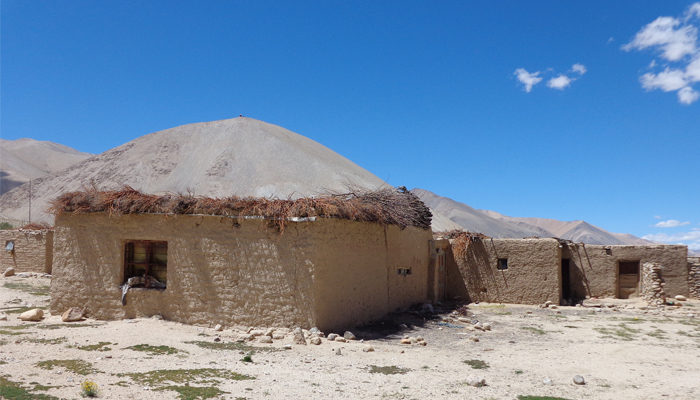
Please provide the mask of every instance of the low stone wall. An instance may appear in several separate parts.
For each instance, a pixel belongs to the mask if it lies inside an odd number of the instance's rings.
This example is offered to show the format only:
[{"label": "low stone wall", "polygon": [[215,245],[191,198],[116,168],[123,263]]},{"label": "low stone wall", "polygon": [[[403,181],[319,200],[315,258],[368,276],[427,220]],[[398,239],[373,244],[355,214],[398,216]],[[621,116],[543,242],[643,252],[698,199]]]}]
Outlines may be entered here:
[{"label": "low stone wall", "polygon": [[689,296],[695,298],[700,299],[700,257],[688,257],[688,274]]},{"label": "low stone wall", "polygon": [[665,284],[662,277],[662,272],[663,268],[660,264],[648,262],[643,264],[642,269],[642,280],[641,295],[650,305],[664,305],[666,302],[666,295],[664,289]]}]

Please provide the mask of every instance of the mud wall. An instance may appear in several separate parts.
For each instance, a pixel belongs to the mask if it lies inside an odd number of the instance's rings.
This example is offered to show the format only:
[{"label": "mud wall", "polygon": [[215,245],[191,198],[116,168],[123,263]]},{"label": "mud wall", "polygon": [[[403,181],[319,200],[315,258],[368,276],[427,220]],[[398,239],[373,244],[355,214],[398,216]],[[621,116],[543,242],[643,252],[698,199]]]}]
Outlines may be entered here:
[{"label": "mud wall", "polygon": [[[548,300],[558,303],[560,296],[560,269],[561,251],[558,241],[553,239],[482,239],[468,244],[465,260],[456,260],[462,280],[465,284],[468,297],[473,301],[531,304],[540,304]],[[451,284],[450,289],[459,291],[449,293],[453,296],[465,296],[458,284]],[[507,269],[498,269],[498,259],[507,259]]]},{"label": "mud wall", "polygon": [[643,264],[649,262],[656,263],[662,266],[661,276],[666,284],[664,288],[667,295],[672,297],[679,294],[688,295],[688,280],[687,247],[682,245],[660,245],[612,246],[573,244],[564,247],[562,257],[570,259],[572,281],[577,279],[585,289],[585,294],[592,297],[611,298],[618,297],[618,270],[619,262],[626,261],[638,261],[640,265],[640,275]]},{"label": "mud wall", "polygon": [[[299,326],[326,329],[363,323],[386,314],[393,305],[424,301],[427,289],[411,290],[427,269],[429,231],[400,230],[394,227],[384,228],[376,224],[320,219],[314,222],[290,222],[282,234],[262,220],[237,220],[223,217],[193,216],[129,215],[112,218],[101,214],[61,215],[56,222],[54,270],[52,285],[51,313],[59,313],[72,306],[85,306],[91,316],[101,319],[116,319],[159,314],[167,319],[192,324],[239,326]],[[128,292],[126,306],[122,306],[120,286],[123,282],[124,244],[126,240],[155,240],[168,242],[167,288],[163,290],[135,288]],[[389,296],[396,284],[389,285],[389,266],[418,261],[422,263],[413,267],[416,272],[400,286],[403,294],[396,299]],[[406,251],[409,255],[389,255],[389,249]],[[426,242],[420,250],[419,241]]]},{"label": "mud wall", "polygon": [[[0,266],[0,273],[4,272],[7,268],[12,267],[18,272],[28,272],[51,273],[53,253],[53,231],[48,229],[44,230],[31,230],[17,229],[15,230],[0,230]],[[14,250],[10,252],[5,250],[8,241],[14,241]]]}]

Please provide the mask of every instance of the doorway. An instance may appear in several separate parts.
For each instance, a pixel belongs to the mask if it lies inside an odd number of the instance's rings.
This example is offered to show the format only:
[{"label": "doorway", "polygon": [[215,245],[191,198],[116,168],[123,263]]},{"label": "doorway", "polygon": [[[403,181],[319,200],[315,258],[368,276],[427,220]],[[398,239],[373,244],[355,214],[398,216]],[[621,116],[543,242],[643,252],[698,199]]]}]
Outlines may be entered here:
[{"label": "doorway", "polygon": [[638,297],[639,292],[638,290],[640,265],[640,261],[620,261],[618,265],[618,298],[622,299],[626,299]]},{"label": "doorway", "polygon": [[562,299],[569,301],[572,297],[571,282],[570,263],[570,259],[561,259],[561,280],[562,284],[561,287],[561,291]]}]

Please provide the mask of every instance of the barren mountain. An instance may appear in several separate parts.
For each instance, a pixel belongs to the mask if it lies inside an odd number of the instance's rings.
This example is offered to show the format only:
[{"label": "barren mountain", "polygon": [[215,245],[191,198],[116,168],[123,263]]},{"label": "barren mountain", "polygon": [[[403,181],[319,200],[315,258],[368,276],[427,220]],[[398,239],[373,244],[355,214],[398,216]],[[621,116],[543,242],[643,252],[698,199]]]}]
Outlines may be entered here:
[{"label": "barren mountain", "polygon": [[[273,197],[281,198],[310,196],[329,191],[345,191],[348,184],[375,189],[385,184],[382,180],[341,155],[314,141],[281,127],[253,119],[241,118],[185,125],[146,135],[99,155],[91,157],[64,170],[40,178],[33,182],[32,220],[52,221],[53,217],[45,213],[49,201],[61,193],[80,189],[84,185],[94,184],[101,188],[110,189],[126,184],[147,193],[186,192],[212,197],[223,197],[231,195]],[[0,196],[0,213],[10,218],[26,219],[28,211],[28,189],[25,185]]]},{"label": "barren mountain", "polygon": [[634,245],[653,244],[655,243],[627,234],[612,233],[583,221],[561,221],[552,219],[536,218],[509,217],[493,211],[485,210],[477,210],[467,205],[422,189],[413,189],[412,192],[439,214],[462,226],[466,230],[483,233],[489,236],[503,238],[501,237],[519,238],[532,236],[547,237],[556,237],[589,244],[610,245]]},{"label": "barren mountain", "polygon": [[[416,195],[435,212],[434,218],[438,220],[445,217],[465,229],[474,232],[479,232],[492,237],[503,238],[518,238],[534,236],[540,236],[541,232],[525,228],[489,217],[475,209],[463,203],[458,202],[448,198],[440,196],[426,190],[416,188],[410,191]],[[433,230],[438,232],[440,227],[434,225]]]},{"label": "barren mountain", "polygon": [[31,179],[35,179],[63,169],[92,156],[92,154],[80,152],[69,147],[48,141],[38,141],[31,139],[18,139],[13,141],[0,139],[0,195],[26,183]]}]

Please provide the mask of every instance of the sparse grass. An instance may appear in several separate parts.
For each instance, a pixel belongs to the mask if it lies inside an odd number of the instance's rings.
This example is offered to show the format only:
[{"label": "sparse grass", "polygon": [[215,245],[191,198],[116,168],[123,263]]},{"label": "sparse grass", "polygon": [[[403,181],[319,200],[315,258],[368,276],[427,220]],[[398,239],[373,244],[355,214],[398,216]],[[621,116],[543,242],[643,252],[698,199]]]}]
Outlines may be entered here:
[{"label": "sparse grass", "polygon": [[4,329],[0,329],[0,334],[3,335],[22,335],[27,333],[21,331],[27,328],[32,327],[32,325],[17,325],[15,326],[6,326],[2,328]]},{"label": "sparse grass", "polygon": [[541,335],[545,335],[546,333],[543,329],[535,327],[525,326],[527,327],[521,327],[521,329],[529,331],[533,333]]},{"label": "sparse grass", "polygon": [[63,368],[71,372],[82,375],[86,375],[99,372],[91,366],[93,365],[85,361],[79,360],[48,360],[39,362],[36,365],[41,368],[51,370],[55,367]]},{"label": "sparse grass", "polygon": [[10,289],[22,291],[31,295],[40,296],[48,296],[50,292],[50,286],[33,286],[29,284],[21,282],[12,282],[10,283],[4,283],[3,287]]},{"label": "sparse grass", "polygon": [[188,352],[171,347],[163,345],[161,346],[153,346],[146,344],[140,344],[134,346],[126,347],[126,349],[137,351],[145,352],[149,355],[153,356],[154,355],[169,355],[178,353],[182,352],[183,354]]},{"label": "sparse grass", "polygon": [[478,304],[480,305],[469,305],[472,307],[484,309],[502,309],[506,307],[506,305],[504,304],[496,304],[484,305]]},{"label": "sparse grass", "polygon": [[664,331],[657,328],[654,331],[645,333],[649,336],[654,337],[660,339],[667,339],[667,338]]},{"label": "sparse grass", "polygon": [[557,397],[543,396],[526,396],[520,395],[519,397],[518,395],[518,400],[571,400],[569,399]]},{"label": "sparse grass", "polygon": [[627,323],[641,323],[646,322],[645,320],[640,318],[634,317],[635,318],[629,317],[625,317],[621,318],[610,318],[613,319],[623,321]]},{"label": "sparse grass", "polygon": [[514,373],[518,375],[523,374],[524,372],[523,370],[517,369],[519,370],[515,370]]},{"label": "sparse grass", "polygon": [[242,362],[251,363],[253,362],[251,354],[249,354],[245,356],[241,359]]},{"label": "sparse grass", "polygon": [[158,370],[141,373],[129,373],[117,374],[118,377],[127,376],[139,384],[146,384],[150,386],[159,386],[165,382],[180,383],[193,383],[204,384],[221,383],[218,379],[233,380],[244,380],[255,379],[254,377],[222,369],[204,368],[206,369],[189,369],[167,370]]},{"label": "sparse grass", "polygon": [[[105,346],[110,345],[113,343],[107,342],[99,342],[98,344],[82,346],[79,346],[78,349],[88,351],[108,351],[113,350],[109,347]],[[118,343],[114,343],[115,346]]]},{"label": "sparse grass", "polygon": [[409,369],[396,366],[383,366],[369,365],[367,370],[371,373],[380,373],[386,375],[401,374],[405,374],[411,370]]},{"label": "sparse grass", "polygon": [[116,386],[124,387],[128,387],[131,385],[128,382],[124,381],[119,381],[111,385]]},{"label": "sparse grass", "polygon": [[57,329],[70,328],[95,327],[97,327],[105,324],[96,324],[76,323],[66,323],[62,324],[56,324],[40,325],[36,326],[41,329],[53,330]]},{"label": "sparse grass", "polygon": [[606,336],[603,337],[615,337],[626,341],[630,341],[634,339],[634,334],[638,333],[640,330],[631,328],[622,323],[619,327],[613,328],[608,328],[598,327],[593,329]]},{"label": "sparse grass", "polygon": [[489,364],[484,361],[475,359],[471,359],[473,360],[468,360],[462,361],[472,367],[474,369],[487,369],[490,367]]},{"label": "sparse grass", "polygon": [[563,327],[567,328],[576,329],[581,327],[570,325],[566,325]]},{"label": "sparse grass", "polygon": [[58,338],[49,339],[47,338],[23,338],[22,341],[32,343],[43,344],[47,344],[54,345],[62,343],[66,341],[68,339],[65,337],[60,337]]},{"label": "sparse grass", "polygon": [[200,347],[213,350],[234,350],[247,352],[252,354],[258,352],[271,352],[280,351],[280,349],[272,347],[257,347],[251,346],[241,342],[229,342],[225,343],[221,342],[190,341],[188,340],[187,344],[194,344]]},{"label": "sparse grass", "polygon": [[221,395],[231,393],[223,391],[216,387],[206,387],[184,386],[168,386],[156,389],[157,390],[169,390],[178,392],[179,394],[178,398],[184,400],[194,400],[201,399],[201,400],[213,398],[221,398]]},{"label": "sparse grass", "polygon": [[4,376],[0,376],[0,398],[16,400],[60,400],[56,397],[43,394],[36,394],[32,393],[27,389],[23,388],[20,383],[13,382],[9,380]]}]

